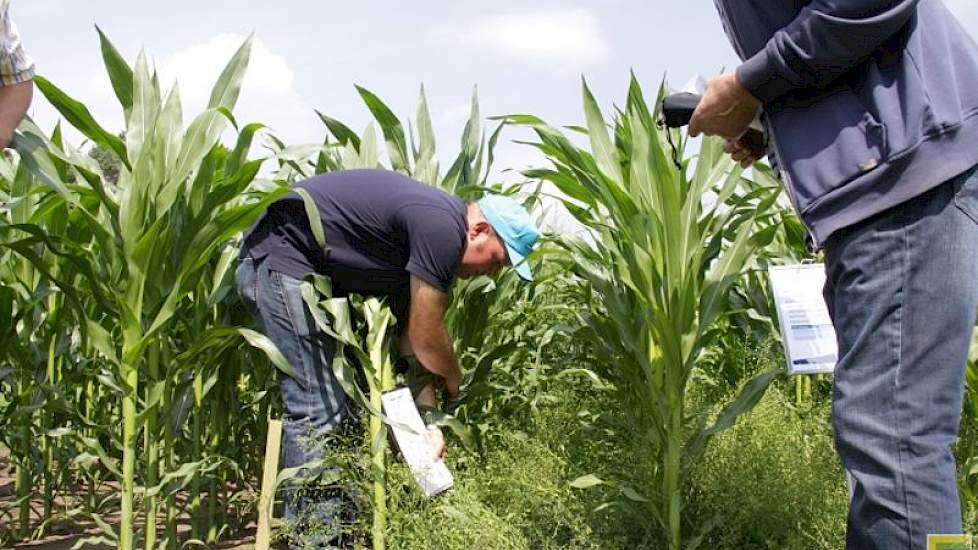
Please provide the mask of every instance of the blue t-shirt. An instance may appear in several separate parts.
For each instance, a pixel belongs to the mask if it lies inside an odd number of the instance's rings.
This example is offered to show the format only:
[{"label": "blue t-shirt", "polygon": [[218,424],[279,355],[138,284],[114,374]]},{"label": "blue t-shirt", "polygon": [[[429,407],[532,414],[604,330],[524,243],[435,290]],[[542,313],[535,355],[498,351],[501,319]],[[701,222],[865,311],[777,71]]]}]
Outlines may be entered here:
[{"label": "blue t-shirt", "polygon": [[246,237],[243,253],[268,264],[270,269],[300,279],[313,272],[329,275],[337,294],[353,293],[399,297],[408,291],[411,274],[444,291],[448,291],[462,256],[467,225],[465,203],[461,199],[392,171],[380,170],[349,170],[317,176],[294,185],[308,191],[318,207],[329,251],[326,255],[316,243],[301,198],[292,192],[271,205],[263,217]]}]

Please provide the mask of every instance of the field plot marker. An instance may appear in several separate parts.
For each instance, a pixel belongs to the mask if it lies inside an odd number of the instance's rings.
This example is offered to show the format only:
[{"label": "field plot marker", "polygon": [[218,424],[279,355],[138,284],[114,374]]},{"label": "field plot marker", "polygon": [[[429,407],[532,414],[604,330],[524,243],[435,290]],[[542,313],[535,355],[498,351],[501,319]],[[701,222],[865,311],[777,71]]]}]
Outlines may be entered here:
[{"label": "field plot marker", "polygon": [[269,550],[271,540],[271,523],[274,498],[281,442],[282,424],[281,420],[270,420],[266,442],[266,448],[260,497],[258,507],[258,515],[255,550]]}]

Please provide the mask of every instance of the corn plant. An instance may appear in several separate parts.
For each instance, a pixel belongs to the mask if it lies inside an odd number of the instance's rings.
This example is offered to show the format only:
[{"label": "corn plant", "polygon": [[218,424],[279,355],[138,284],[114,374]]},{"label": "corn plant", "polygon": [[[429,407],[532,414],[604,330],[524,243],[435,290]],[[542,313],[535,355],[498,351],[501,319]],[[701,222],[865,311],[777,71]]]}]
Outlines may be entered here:
[{"label": "corn plant", "polygon": [[[105,451],[96,439],[82,439],[88,450],[120,481],[121,515],[118,533],[101,521],[106,538],[127,550],[136,544],[134,499],[141,494],[147,522],[141,535],[146,548],[154,548],[157,542],[156,521],[160,495],[178,489],[182,483],[209,468],[205,461],[173,463],[172,425],[160,407],[172,397],[179,364],[168,361],[179,311],[193,294],[224,243],[256,220],[266,206],[286,192],[285,188],[273,190],[252,201],[242,200],[243,193],[251,184],[263,161],[246,159],[254,131],[241,131],[234,150],[226,150],[219,139],[230,122],[250,52],[250,38],[234,55],[215,84],[206,109],[184,129],[181,102],[176,85],[165,95],[144,54],[140,55],[132,69],[100,31],[103,55],[109,78],[126,117],[125,139],[113,135],[96,122],[85,106],[42,77],[35,79],[41,93],[76,129],[119,161],[118,181],[111,181],[92,158],[49,138],[27,122],[16,145],[39,190],[53,206],[66,209],[77,226],[62,236],[49,236],[48,228],[28,223],[10,224],[8,233],[46,236],[50,249],[66,257],[86,276],[75,279],[73,288],[91,301],[80,329],[102,365],[98,380],[114,394],[121,411],[121,437],[112,439],[112,451]],[[38,269],[50,274],[49,262],[17,250]],[[137,465],[141,468],[143,485],[137,485]],[[140,430],[145,439],[138,457]],[[121,467],[112,455],[121,451]],[[248,335],[256,343],[260,335]]]},{"label": "corn plant", "polygon": [[[737,194],[744,184],[741,169],[722,153],[720,140],[705,139],[694,164],[688,160],[678,166],[673,158],[682,158],[682,135],[660,128],[633,76],[625,106],[612,121],[613,135],[586,83],[583,88],[586,129],[579,129],[590,140],[590,150],[579,148],[559,130],[530,115],[511,115],[504,120],[531,128],[540,140],[532,144],[545,154],[554,167],[529,170],[525,175],[551,182],[566,195],[567,209],[592,232],[595,244],[572,238],[563,239],[562,264],[579,278],[585,311],[580,313],[581,335],[588,338],[603,359],[595,367],[599,375],[616,385],[618,398],[641,434],[651,442],[650,459],[654,461],[653,485],[640,492],[625,490],[625,496],[645,507],[661,528],[669,548],[678,550],[682,543],[682,500],[684,475],[701,454],[710,437],[733,424],[737,417],[751,408],[777,373],[768,371],[749,381],[741,393],[706,426],[712,411],[690,411],[685,398],[690,375],[711,340],[711,328],[725,315],[726,295],[753,254],[773,239],[774,226],[756,229],[776,199],[778,188],[763,186],[745,194]],[[717,194],[712,205],[703,200],[709,190]],[[578,483],[583,486],[601,482],[593,476]]]},{"label": "corn plant", "polygon": [[[368,439],[370,445],[373,497],[372,546],[375,550],[386,549],[387,511],[387,494],[386,471],[388,430],[383,417],[381,397],[384,392],[392,390],[395,385],[393,363],[391,356],[393,344],[393,315],[389,307],[381,300],[375,297],[364,298],[357,296],[346,298],[333,297],[328,278],[315,274],[302,284],[303,297],[322,333],[336,343],[333,371],[347,394],[370,413]],[[357,382],[359,371],[366,382],[368,393],[364,394]]]}]

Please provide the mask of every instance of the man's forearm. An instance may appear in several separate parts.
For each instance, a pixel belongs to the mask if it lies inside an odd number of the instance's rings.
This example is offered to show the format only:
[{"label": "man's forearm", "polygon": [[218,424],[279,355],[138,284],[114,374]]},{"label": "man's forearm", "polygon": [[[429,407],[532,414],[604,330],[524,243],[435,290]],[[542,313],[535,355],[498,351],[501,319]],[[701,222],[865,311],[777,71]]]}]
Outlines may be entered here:
[{"label": "man's forearm", "polygon": [[916,11],[918,0],[850,0],[840,1],[814,0],[806,5],[792,22],[775,34],[764,48],[737,69],[738,80],[756,97],[764,103],[769,103],[784,94],[796,89],[821,88],[828,85],[867,57],[908,23]]},{"label": "man's forearm", "polygon": [[14,131],[20,123],[30,106],[33,94],[33,82],[29,80],[24,82],[0,87],[0,148],[6,148],[12,139]]},{"label": "man's forearm", "polygon": [[434,374],[443,378],[446,383],[446,388],[450,394],[457,393],[461,378],[461,371],[450,340],[443,328],[439,330],[435,330],[422,334],[412,334],[411,345],[415,355],[423,367]]}]

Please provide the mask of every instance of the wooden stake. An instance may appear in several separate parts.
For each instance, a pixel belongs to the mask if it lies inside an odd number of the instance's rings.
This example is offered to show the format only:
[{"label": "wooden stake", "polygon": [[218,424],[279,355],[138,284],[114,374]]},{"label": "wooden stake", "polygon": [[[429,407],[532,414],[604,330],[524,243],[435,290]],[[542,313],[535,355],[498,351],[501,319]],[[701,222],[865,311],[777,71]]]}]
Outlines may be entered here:
[{"label": "wooden stake", "polygon": [[275,483],[277,478],[282,429],[282,424],[280,420],[270,420],[267,433],[265,457],[260,498],[259,499],[255,550],[269,550],[271,539],[271,528],[272,510],[275,494]]}]

